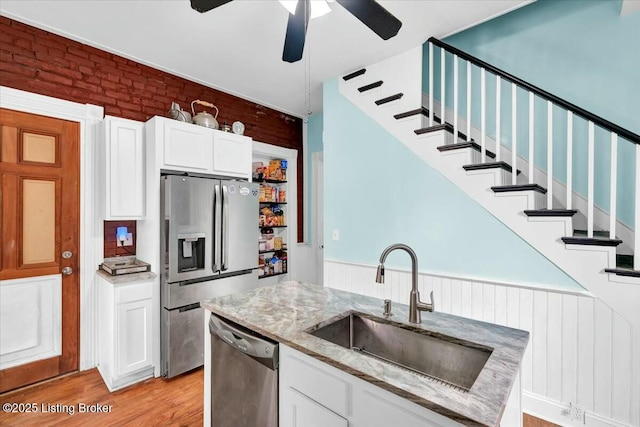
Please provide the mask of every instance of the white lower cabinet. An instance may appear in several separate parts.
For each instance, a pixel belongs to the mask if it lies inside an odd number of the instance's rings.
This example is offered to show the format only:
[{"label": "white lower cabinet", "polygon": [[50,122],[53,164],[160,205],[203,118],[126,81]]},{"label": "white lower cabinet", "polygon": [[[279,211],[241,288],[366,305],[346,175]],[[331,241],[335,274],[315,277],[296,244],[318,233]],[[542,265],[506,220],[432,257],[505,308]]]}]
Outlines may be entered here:
[{"label": "white lower cabinet", "polygon": [[98,272],[97,284],[99,301],[98,324],[99,335],[98,350],[99,357],[98,368],[109,390],[113,391],[150,377],[154,376],[153,339],[153,295],[156,279],[155,277],[145,280],[115,283]]},{"label": "white lower cabinet", "polygon": [[304,354],[281,344],[280,349],[280,423],[281,427],[324,426],[379,427],[399,426],[408,427],[457,427],[462,425],[441,415],[420,406],[372,384],[355,377]]},{"label": "white lower cabinet", "polygon": [[290,387],[281,391],[280,427],[347,427],[349,424],[346,419],[338,415],[301,393]]}]

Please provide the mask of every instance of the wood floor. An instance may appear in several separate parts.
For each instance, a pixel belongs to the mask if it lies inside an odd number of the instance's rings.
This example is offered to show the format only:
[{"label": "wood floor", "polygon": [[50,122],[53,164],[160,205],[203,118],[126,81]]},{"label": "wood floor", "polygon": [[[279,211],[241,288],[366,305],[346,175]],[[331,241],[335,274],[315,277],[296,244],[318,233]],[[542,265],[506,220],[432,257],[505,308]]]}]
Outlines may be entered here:
[{"label": "wood floor", "polygon": [[[86,426],[203,426],[203,368],[170,380],[151,379],[110,394],[96,368],[28,388],[0,395],[0,403],[3,409],[0,413],[0,426],[62,426],[67,427]],[[36,404],[37,413],[8,413],[3,410],[8,403]],[[87,406],[99,404],[103,410],[110,405],[110,413],[79,413],[82,404]],[[69,408],[75,410],[71,416]],[[57,409],[64,412],[50,412]]]},{"label": "wood floor", "polygon": [[[0,412],[0,426],[62,426],[66,427],[123,426],[203,426],[203,368],[170,380],[151,379],[110,394],[96,368],[20,390],[0,395],[0,403],[4,409],[6,404],[34,404],[38,411],[34,413]],[[523,427],[557,427],[556,425],[525,414]],[[82,404],[89,408],[93,405],[99,404],[102,409],[110,407],[110,412],[100,413],[91,412],[79,413]],[[63,412],[52,412],[56,409]]]}]

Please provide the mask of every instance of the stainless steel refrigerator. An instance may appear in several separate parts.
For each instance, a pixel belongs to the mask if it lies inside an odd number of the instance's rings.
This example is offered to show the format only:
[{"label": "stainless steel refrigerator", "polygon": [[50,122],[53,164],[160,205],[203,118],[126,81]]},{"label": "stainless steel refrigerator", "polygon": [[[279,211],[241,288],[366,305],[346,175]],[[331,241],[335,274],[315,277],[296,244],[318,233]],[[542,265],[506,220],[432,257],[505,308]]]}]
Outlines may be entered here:
[{"label": "stainless steel refrigerator", "polygon": [[257,278],[253,271],[257,266],[257,249],[258,185],[246,182],[187,176],[167,175],[161,178],[161,218],[165,218],[161,225],[161,256],[165,264],[161,280],[161,365],[164,376],[169,378],[203,365],[204,343],[204,329],[203,310],[200,306],[200,301],[227,294],[256,288]]}]

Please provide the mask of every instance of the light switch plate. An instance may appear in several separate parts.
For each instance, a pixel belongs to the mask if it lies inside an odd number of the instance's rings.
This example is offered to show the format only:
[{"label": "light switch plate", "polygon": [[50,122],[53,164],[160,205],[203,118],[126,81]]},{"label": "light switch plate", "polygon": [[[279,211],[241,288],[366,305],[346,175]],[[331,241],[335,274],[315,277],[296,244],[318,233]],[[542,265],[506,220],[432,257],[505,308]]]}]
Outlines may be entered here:
[{"label": "light switch plate", "polygon": [[332,239],[335,241],[339,240],[339,229],[333,229],[332,232]]}]

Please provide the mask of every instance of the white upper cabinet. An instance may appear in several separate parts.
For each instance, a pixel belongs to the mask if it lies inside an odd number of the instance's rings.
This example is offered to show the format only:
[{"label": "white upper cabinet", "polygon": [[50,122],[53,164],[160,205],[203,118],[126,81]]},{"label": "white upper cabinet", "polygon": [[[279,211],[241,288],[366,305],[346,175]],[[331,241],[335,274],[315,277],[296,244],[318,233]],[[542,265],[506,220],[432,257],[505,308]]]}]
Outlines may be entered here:
[{"label": "white upper cabinet", "polygon": [[104,189],[102,193],[105,198],[105,219],[109,220],[128,219],[145,219],[145,172],[144,123],[115,117],[106,117],[104,123],[104,135],[105,141],[103,154],[104,164]]},{"label": "white upper cabinet", "polygon": [[190,124],[167,119],[164,123],[164,135],[163,168],[176,170],[193,171],[204,173],[210,172],[212,167],[213,145],[213,134],[210,129]]},{"label": "white upper cabinet", "polygon": [[231,176],[248,179],[251,177],[252,151],[252,146],[251,139],[247,137],[227,132],[214,131],[213,158],[213,174],[220,175]]},{"label": "white upper cabinet", "polygon": [[249,137],[207,128],[170,119],[156,116],[148,122],[152,128],[155,141],[160,152],[160,169],[175,171],[194,172],[229,177],[249,179],[251,175],[252,149],[252,141]]}]

